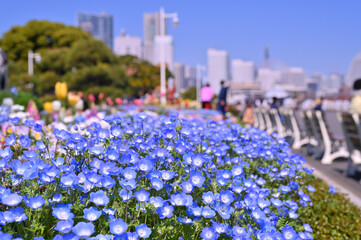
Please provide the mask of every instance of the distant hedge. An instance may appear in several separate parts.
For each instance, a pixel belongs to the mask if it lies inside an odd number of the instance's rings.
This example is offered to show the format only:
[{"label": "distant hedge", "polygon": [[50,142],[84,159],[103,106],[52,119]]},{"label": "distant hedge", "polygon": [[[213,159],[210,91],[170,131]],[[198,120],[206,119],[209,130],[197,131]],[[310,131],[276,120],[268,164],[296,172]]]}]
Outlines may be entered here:
[{"label": "distant hedge", "polygon": [[1,90],[0,93],[0,104],[1,104],[4,98],[11,98],[14,100],[14,104],[16,104],[24,106],[26,108],[28,104],[28,103],[31,99],[36,103],[37,107],[39,110],[43,110],[43,103],[34,95],[28,92],[19,91],[17,95],[17,97],[8,90]]}]

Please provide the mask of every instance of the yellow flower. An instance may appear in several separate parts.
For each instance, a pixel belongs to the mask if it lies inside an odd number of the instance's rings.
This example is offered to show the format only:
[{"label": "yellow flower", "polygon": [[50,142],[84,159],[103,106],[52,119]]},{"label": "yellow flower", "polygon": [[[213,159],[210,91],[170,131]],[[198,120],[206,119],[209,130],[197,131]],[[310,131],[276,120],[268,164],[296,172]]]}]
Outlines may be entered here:
[{"label": "yellow flower", "polygon": [[52,110],[52,102],[45,102],[44,105],[44,110],[48,113],[52,112],[53,108]]},{"label": "yellow flower", "polygon": [[3,136],[1,139],[1,142],[4,142],[5,140],[5,138]]},{"label": "yellow flower", "polygon": [[36,140],[40,140],[41,138],[40,134],[36,133],[35,132],[34,136]]},{"label": "yellow flower", "polygon": [[64,82],[57,82],[55,86],[55,93],[58,99],[65,99],[67,96],[67,92],[68,92],[67,88],[67,84]]},{"label": "yellow flower", "polygon": [[13,131],[10,127],[9,129],[8,127],[7,132],[9,134],[13,133]]},{"label": "yellow flower", "polygon": [[69,92],[68,97],[68,101],[71,106],[74,106],[80,99],[81,98],[77,95],[73,93]]}]

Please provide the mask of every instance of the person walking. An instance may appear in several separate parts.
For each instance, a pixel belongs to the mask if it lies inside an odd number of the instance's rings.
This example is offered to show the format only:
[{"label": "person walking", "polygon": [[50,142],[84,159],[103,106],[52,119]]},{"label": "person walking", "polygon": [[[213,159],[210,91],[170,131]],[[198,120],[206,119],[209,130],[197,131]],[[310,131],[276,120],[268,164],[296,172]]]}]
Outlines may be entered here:
[{"label": "person walking", "polygon": [[205,109],[210,109],[211,107],[211,105],[210,104],[214,95],[214,93],[212,89],[209,84],[206,84],[201,90],[201,96],[202,108]]},{"label": "person walking", "polygon": [[242,118],[242,121],[245,125],[245,127],[250,128],[254,123],[253,106],[253,104],[251,100],[249,100],[248,102],[247,100],[247,105]]},{"label": "person walking", "polygon": [[361,114],[361,79],[358,79],[354,82],[353,87],[353,97],[352,97],[349,110],[351,111],[349,112]]},{"label": "person walking", "polygon": [[221,89],[219,95],[218,110],[222,113],[223,117],[223,119],[225,119],[226,111],[226,101],[228,88],[225,86],[225,82],[222,80],[220,84],[221,84]]}]

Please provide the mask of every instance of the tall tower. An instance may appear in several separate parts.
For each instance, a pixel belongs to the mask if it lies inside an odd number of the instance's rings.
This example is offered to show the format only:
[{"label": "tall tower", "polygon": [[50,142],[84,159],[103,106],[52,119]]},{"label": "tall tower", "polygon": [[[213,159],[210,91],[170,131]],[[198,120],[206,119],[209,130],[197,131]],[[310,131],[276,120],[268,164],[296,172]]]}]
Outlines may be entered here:
[{"label": "tall tower", "polygon": [[264,53],[264,68],[268,68],[270,67],[269,58],[269,49],[268,45],[266,45]]},{"label": "tall tower", "polygon": [[78,27],[92,35],[95,38],[104,42],[111,49],[113,49],[113,16],[105,13],[101,13],[100,15],[85,13],[78,13]]}]

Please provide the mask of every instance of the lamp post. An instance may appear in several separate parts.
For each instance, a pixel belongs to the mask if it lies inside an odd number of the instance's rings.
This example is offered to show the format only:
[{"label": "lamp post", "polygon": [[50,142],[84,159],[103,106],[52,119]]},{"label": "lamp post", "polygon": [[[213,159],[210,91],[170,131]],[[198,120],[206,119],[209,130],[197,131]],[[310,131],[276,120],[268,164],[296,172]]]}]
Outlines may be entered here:
[{"label": "lamp post", "polygon": [[201,103],[200,94],[201,88],[202,72],[205,71],[206,71],[206,66],[197,64],[199,65],[196,65],[196,93],[197,107],[199,108],[201,107]]},{"label": "lamp post", "polygon": [[165,52],[164,39],[166,28],[165,30],[166,24],[165,26],[166,21],[168,18],[172,18],[174,27],[178,27],[177,26],[179,22],[178,14],[176,13],[165,13],[163,7],[161,7],[160,10],[160,34],[161,38],[160,47],[160,76],[161,84],[160,91],[161,99],[161,104],[164,105],[166,104],[166,77],[165,56]]},{"label": "lamp post", "polygon": [[34,69],[33,68],[33,59],[35,59],[35,61],[37,64],[40,63],[41,59],[41,57],[40,53],[33,53],[32,49],[31,51],[30,49],[28,52],[28,72],[29,76],[32,76],[33,74]]}]

